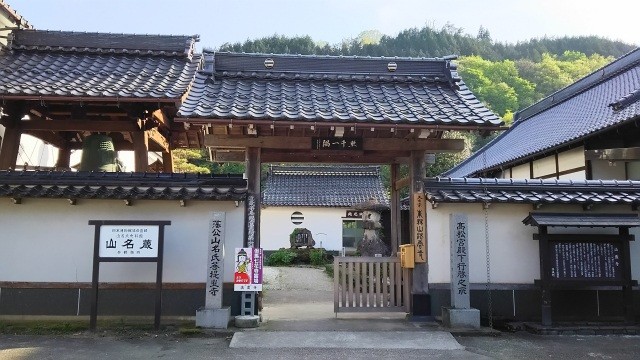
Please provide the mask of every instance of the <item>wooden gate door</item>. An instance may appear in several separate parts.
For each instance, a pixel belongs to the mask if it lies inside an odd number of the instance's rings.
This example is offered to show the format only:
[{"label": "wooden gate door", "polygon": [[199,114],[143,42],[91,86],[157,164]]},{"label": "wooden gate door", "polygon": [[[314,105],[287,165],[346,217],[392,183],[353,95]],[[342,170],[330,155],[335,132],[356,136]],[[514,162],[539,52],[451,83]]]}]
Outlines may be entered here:
[{"label": "wooden gate door", "polygon": [[408,278],[408,270],[400,268],[400,260],[396,257],[334,257],[334,312],[409,312],[410,288]]}]

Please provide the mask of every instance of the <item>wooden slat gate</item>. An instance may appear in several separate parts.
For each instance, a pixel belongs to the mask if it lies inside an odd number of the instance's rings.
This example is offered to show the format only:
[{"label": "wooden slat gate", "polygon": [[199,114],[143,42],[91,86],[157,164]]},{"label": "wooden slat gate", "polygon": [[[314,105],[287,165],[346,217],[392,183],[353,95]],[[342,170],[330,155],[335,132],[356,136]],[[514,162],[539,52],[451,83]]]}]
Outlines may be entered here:
[{"label": "wooden slat gate", "polygon": [[409,293],[408,270],[400,267],[399,259],[395,257],[334,257],[334,312],[409,312]]}]

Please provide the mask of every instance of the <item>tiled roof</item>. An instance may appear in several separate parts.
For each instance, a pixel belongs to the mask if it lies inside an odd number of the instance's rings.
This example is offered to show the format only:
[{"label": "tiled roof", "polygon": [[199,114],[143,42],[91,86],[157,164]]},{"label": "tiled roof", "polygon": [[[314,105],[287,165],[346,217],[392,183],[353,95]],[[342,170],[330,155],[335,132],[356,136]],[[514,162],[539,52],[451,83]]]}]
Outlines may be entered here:
[{"label": "tiled roof", "polygon": [[0,11],[3,11],[9,19],[10,20],[17,25],[20,26],[24,28],[31,28],[31,27],[27,21],[13,9],[3,0],[0,0]]},{"label": "tiled roof", "polygon": [[14,30],[10,50],[0,54],[0,95],[101,97],[132,98],[180,98],[187,90],[200,63],[201,55],[193,55],[193,45],[198,37],[178,36],[138,35],[96,33],[56,32],[35,30]]},{"label": "tiled roof", "polygon": [[193,118],[322,121],[335,121],[373,123],[412,123],[420,125],[444,125],[497,126],[503,121],[480,103],[458,76],[455,65],[445,59],[379,58],[219,53],[211,54],[205,53],[205,71],[199,73],[177,116],[184,118]]},{"label": "tiled roof", "polygon": [[586,205],[605,204],[621,204],[640,205],[640,181],[596,180],[545,180],[537,179],[531,180],[471,178],[432,178],[424,180],[425,193],[431,203],[517,203],[540,204],[582,204]]},{"label": "tiled roof", "polygon": [[534,212],[522,221],[525,225],[540,226],[586,227],[635,227],[640,226],[640,219],[637,214],[633,213],[621,214],[595,214],[573,213],[541,213]]},{"label": "tiled roof", "polygon": [[445,173],[446,176],[457,177],[472,176],[486,169],[493,169],[565,146],[626,122],[638,118],[640,114],[640,50],[639,48],[590,75],[517,114],[516,119],[512,127],[453,169]]},{"label": "tiled roof", "polygon": [[173,174],[159,173],[119,173],[97,172],[60,172],[38,171],[0,171],[0,197],[21,198],[53,198],[76,199],[121,199],[138,200],[142,199],[157,200],[244,200],[247,189],[247,181],[240,176],[228,175]]},{"label": "tiled roof", "polygon": [[352,207],[372,199],[387,206],[389,205],[389,200],[381,179],[379,166],[346,166],[272,166],[264,188],[262,204],[270,206],[310,206],[333,207]]}]

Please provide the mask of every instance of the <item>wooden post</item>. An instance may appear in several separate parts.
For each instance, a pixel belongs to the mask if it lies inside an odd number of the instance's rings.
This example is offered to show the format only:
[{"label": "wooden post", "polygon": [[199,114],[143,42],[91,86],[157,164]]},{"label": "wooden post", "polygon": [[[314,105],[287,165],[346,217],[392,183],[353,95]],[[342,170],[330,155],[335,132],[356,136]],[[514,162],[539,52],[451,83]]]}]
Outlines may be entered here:
[{"label": "wooden post", "polygon": [[397,253],[400,242],[400,231],[401,227],[400,218],[400,203],[399,192],[396,188],[396,182],[398,178],[398,172],[399,164],[391,164],[390,182],[391,184],[391,221],[390,219],[391,227],[391,255],[393,256]]},{"label": "wooden post", "polygon": [[171,150],[167,151],[169,152],[162,152],[163,164],[163,171],[166,173],[173,173],[174,171],[172,156]]},{"label": "wooden post", "polygon": [[55,165],[56,168],[69,169],[70,167],[70,158],[71,152],[69,147],[60,147],[58,150],[58,156],[57,161]]},{"label": "wooden post", "polygon": [[260,247],[260,215],[261,203],[260,180],[261,156],[261,148],[251,147],[246,150],[246,171],[248,182],[248,190],[250,198],[248,201],[251,208],[248,212],[253,210],[253,214],[248,214],[247,221],[247,239],[248,243],[247,246]]},{"label": "wooden post", "polygon": [[133,145],[134,150],[135,168],[136,172],[148,172],[148,134],[144,131],[137,131],[132,133]]},{"label": "wooden post", "polygon": [[[634,324],[635,318],[633,295],[633,285],[631,271],[631,261],[629,240],[625,240],[621,242],[623,252],[622,256],[624,277],[626,284],[622,287],[623,295],[624,320],[626,324]],[[629,227],[619,227],[619,236],[629,236]]]},{"label": "wooden post", "polygon": [[552,326],[551,298],[551,290],[549,282],[551,280],[550,273],[551,266],[549,257],[548,231],[546,226],[539,226],[539,247],[540,265],[541,287],[542,302],[541,307],[541,322],[543,326]]},{"label": "wooden post", "polygon": [[[423,316],[430,315],[430,300],[428,294],[428,259],[427,262],[421,263],[416,262],[415,266],[412,272],[412,295],[413,300],[411,306],[413,316]],[[410,163],[410,202],[411,212],[413,215],[415,207],[416,194],[424,194],[424,179],[426,172],[425,151],[412,151]],[[416,240],[415,227],[415,220],[412,215],[411,222],[411,242],[415,245]],[[428,248],[427,231],[425,229],[424,242]],[[427,224],[426,213],[424,215],[424,223]]]},{"label": "wooden post", "polygon": [[15,167],[18,155],[22,131],[20,128],[20,116],[18,112],[17,114],[11,114],[5,129],[4,137],[2,140],[2,145],[0,149],[0,170],[14,169]]}]

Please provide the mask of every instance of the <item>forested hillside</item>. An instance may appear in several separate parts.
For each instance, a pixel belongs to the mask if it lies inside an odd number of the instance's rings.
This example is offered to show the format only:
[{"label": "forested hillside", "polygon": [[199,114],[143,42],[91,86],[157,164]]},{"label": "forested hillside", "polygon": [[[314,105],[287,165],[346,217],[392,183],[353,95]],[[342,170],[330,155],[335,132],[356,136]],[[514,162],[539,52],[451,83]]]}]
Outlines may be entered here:
[{"label": "forested hillside", "polygon": [[[593,36],[532,39],[514,44],[509,44],[493,41],[488,30],[481,27],[476,36],[467,34],[461,29],[448,24],[440,29],[427,27],[402,31],[396,36],[385,36],[374,30],[364,32],[354,39],[347,39],[336,45],[316,42],[308,36],[298,37],[271,36],[239,43],[222,45],[217,51],[302,54],[418,57],[440,57],[450,55],[460,56],[456,61],[461,77],[469,87],[487,106],[504,119],[509,126],[515,112],[528,106],[575,81],[634,49],[632,45]],[[468,148],[464,153],[439,155],[435,166],[430,167],[430,175],[437,175],[464,159],[489,139],[478,139],[474,134],[452,134],[451,136],[467,138]],[[181,158],[176,164],[184,165],[186,170],[193,170],[191,165],[202,165],[202,161],[197,158],[189,160],[179,153]],[[223,167],[207,167],[212,171],[230,170]],[[178,166],[176,170],[182,170],[182,166]]]}]

